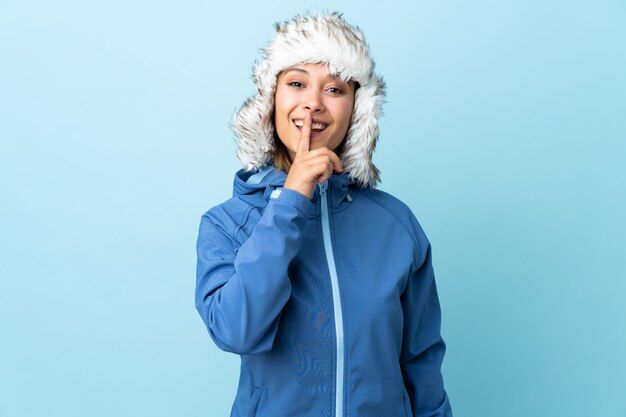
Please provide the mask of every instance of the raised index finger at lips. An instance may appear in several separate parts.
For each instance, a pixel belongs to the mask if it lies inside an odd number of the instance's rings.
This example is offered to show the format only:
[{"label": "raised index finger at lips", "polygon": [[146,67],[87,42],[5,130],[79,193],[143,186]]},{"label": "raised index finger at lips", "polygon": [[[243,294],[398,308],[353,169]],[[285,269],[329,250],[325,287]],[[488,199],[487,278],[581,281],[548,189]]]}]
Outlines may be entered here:
[{"label": "raised index finger at lips", "polygon": [[301,130],[300,136],[297,148],[296,153],[299,154],[305,153],[309,151],[312,120],[312,115],[308,112],[306,112],[304,120],[304,124]]}]

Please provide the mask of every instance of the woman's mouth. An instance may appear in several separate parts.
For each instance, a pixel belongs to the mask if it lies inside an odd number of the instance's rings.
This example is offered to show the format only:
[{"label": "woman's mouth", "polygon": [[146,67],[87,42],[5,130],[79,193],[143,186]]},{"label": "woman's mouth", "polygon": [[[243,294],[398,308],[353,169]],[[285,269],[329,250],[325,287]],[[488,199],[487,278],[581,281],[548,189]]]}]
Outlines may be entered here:
[{"label": "woman's mouth", "polygon": [[[323,131],[328,127],[328,124],[318,121],[313,121],[311,127],[311,135],[318,134]],[[297,127],[299,131],[301,131],[303,126],[304,126],[304,120],[302,119],[294,119],[293,121],[295,126]]]}]

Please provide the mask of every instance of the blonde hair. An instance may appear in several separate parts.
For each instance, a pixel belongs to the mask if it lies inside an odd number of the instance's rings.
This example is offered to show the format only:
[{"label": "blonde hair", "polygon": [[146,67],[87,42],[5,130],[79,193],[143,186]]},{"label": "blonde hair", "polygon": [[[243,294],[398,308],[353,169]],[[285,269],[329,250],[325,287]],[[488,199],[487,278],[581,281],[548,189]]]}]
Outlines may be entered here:
[{"label": "blonde hair", "polygon": [[287,149],[278,136],[278,135],[274,129],[274,137],[275,149],[273,159],[273,166],[277,169],[282,170],[288,174],[292,164],[292,161]]}]

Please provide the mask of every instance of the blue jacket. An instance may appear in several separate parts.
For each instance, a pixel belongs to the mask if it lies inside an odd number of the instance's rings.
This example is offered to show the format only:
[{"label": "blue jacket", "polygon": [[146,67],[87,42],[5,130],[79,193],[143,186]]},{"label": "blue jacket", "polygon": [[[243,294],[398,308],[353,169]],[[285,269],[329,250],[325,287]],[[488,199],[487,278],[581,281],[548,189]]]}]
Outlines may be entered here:
[{"label": "blue jacket", "polygon": [[202,215],[197,244],[196,306],[214,342],[220,349],[241,355],[241,377],[230,417],[365,417],[452,416],[450,404],[443,386],[441,366],[446,346],[440,335],[440,307],[432,268],[430,245],[421,227],[407,206],[387,193],[371,188],[359,188],[345,174],[334,175],[318,187],[310,200],[298,192],[282,188],[287,174],[274,168],[265,168],[256,173],[240,171],[235,176],[233,197]]}]

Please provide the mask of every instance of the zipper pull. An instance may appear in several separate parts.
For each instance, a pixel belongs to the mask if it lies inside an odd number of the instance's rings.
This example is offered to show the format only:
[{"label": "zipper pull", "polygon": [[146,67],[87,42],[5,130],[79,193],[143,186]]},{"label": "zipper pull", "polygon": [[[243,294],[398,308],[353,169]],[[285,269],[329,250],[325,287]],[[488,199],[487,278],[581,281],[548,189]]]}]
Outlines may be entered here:
[{"label": "zipper pull", "polygon": [[318,186],[320,190],[320,194],[324,197],[326,196],[327,183],[325,182],[321,183],[319,183]]}]

